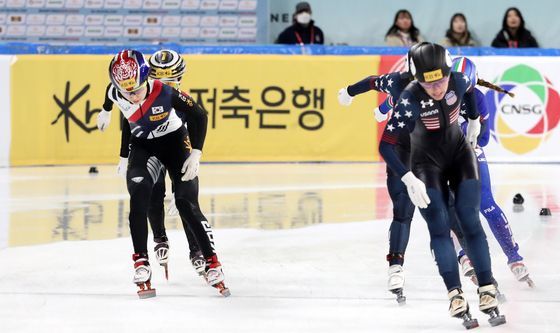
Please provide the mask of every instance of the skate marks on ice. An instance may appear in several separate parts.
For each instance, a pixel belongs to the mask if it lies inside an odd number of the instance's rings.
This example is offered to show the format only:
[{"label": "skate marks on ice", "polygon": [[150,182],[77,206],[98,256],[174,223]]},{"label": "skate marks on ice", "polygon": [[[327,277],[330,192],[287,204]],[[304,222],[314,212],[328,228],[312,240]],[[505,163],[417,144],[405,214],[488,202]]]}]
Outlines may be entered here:
[{"label": "skate marks on ice", "polygon": [[[464,331],[461,323],[447,314],[448,299],[427,247],[425,225],[416,222],[405,266],[407,305],[399,307],[386,289],[386,265],[383,254],[386,246],[387,220],[325,225],[289,230],[275,230],[219,229],[214,232],[232,297],[222,298],[199,277],[190,265],[183,232],[177,231],[170,232],[170,281],[166,283],[161,267],[154,265],[153,285],[158,291],[157,298],[138,300],[135,286],[131,281],[133,271],[129,256],[131,242],[127,239],[96,241],[66,242],[36,246],[8,248],[0,251],[0,258],[3,268],[0,273],[0,332],[56,331],[61,332],[139,332],[159,330],[181,331],[196,330],[203,321],[208,332],[372,332],[435,332]],[[498,271],[501,287],[508,296],[508,303],[499,307],[509,320],[503,327],[490,328],[485,315],[479,312],[475,286],[464,280],[465,295],[481,325],[476,331],[509,332],[554,332],[560,325],[557,313],[560,309],[559,274],[552,274],[538,265],[531,266],[536,281],[551,288],[533,290],[515,280],[506,267]],[[526,260],[538,258],[529,253]],[[155,259],[150,251],[150,261]]]}]

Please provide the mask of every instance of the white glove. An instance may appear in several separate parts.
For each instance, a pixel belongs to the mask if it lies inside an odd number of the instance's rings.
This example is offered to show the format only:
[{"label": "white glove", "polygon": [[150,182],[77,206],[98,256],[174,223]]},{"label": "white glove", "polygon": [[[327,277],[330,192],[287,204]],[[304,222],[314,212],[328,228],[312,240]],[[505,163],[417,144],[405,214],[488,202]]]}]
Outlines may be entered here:
[{"label": "white glove", "polygon": [[175,199],[174,192],[168,208],[167,213],[168,216],[175,216],[179,215],[179,213],[175,203]]},{"label": "white glove", "polygon": [[338,93],[338,98],[339,104],[344,105],[342,106],[347,106],[351,105],[353,99],[354,98],[350,96],[347,91],[347,88],[341,88]]},{"label": "white glove", "polygon": [[426,190],[425,184],[419,179],[410,171],[404,175],[401,179],[406,185],[408,194],[411,200],[414,205],[420,208],[427,208],[430,203],[430,200]]},{"label": "white glove", "polygon": [[384,121],[388,118],[388,114],[383,114],[379,109],[379,107],[376,107],[374,111],[374,113],[376,121],[380,123]]},{"label": "white glove", "polygon": [[128,158],[126,158],[120,157],[120,159],[117,168],[117,175],[123,178],[126,178],[127,172],[128,162]]},{"label": "white glove", "polygon": [[103,132],[103,131],[107,129],[110,123],[111,117],[111,112],[103,110],[101,110],[98,115],[97,118],[97,126],[99,130]]},{"label": "white glove", "polygon": [[475,118],[477,119],[468,119],[467,131],[466,135],[466,139],[473,149],[477,147],[477,139],[481,129],[480,117]]},{"label": "white glove", "polygon": [[184,163],[181,172],[184,173],[183,177],[180,179],[183,181],[189,181],[197,177],[199,170],[199,165],[202,152],[197,149],[192,149],[190,155]]}]

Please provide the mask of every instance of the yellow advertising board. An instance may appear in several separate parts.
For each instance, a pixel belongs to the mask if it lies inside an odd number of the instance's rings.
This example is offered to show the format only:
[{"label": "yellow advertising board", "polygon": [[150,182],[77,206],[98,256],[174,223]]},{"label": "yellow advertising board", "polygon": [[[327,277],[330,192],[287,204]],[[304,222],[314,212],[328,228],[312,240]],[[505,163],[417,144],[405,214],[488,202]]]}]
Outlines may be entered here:
[{"label": "yellow advertising board", "polygon": [[[377,94],[368,94],[355,100],[351,108],[340,107],[337,101],[338,89],[378,71],[380,56],[302,56],[280,55],[186,55],[187,71],[181,88],[189,93],[208,111],[209,123],[203,161],[378,161],[376,125],[372,110],[377,104]],[[11,165],[117,163],[120,141],[119,111],[115,108],[109,130],[101,134],[96,127],[96,116],[102,106],[108,81],[107,69],[111,56],[75,55],[19,55],[11,70],[12,94],[12,124]]]}]

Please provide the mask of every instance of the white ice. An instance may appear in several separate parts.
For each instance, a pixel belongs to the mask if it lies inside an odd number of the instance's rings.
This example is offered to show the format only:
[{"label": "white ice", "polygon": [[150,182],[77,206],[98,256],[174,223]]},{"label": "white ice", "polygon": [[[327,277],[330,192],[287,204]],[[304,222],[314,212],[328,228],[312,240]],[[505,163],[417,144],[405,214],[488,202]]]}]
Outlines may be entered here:
[{"label": "white ice", "polygon": [[[157,291],[157,298],[139,300],[132,279],[131,242],[129,237],[105,240],[67,241],[40,245],[9,247],[0,250],[0,332],[311,332],[455,332],[464,331],[460,320],[449,317],[445,288],[429,250],[429,239],[425,223],[417,213],[414,221],[405,263],[407,304],[399,308],[392,294],[386,291],[387,267],[384,257],[387,251],[387,234],[389,219],[366,220],[344,223],[322,224],[287,230],[264,230],[233,228],[218,228],[214,230],[217,248],[232,296],[225,299],[202,281],[192,269],[185,253],[186,241],[182,230],[169,231],[171,243],[170,279],[166,282],[161,268],[152,261],[154,271],[153,284]],[[506,260],[491,234],[487,232],[493,258],[494,273],[508,301],[500,307],[508,322],[503,326],[491,328],[486,316],[477,310],[478,301],[474,285],[463,278],[463,284],[474,317],[478,318],[480,325],[474,332],[560,332],[560,273],[557,266],[560,262],[560,227],[557,217],[541,218],[535,212],[541,203],[528,201],[523,213],[513,213],[509,204],[503,204],[537,288],[532,289],[514,279],[506,264]],[[3,193],[2,203],[15,210],[13,193]],[[549,178],[545,181],[537,179],[529,183],[535,185],[550,182],[558,189],[558,179]],[[513,182],[517,189],[533,190],[522,180]],[[497,185],[509,186],[513,183],[498,175]],[[300,185],[307,191],[312,184],[292,184],[292,190]],[[383,177],[382,167],[375,167],[381,183]],[[349,182],[347,191],[353,191],[357,183]],[[16,176],[3,174],[4,182]],[[325,184],[314,183],[318,188]],[[554,166],[550,175],[559,167]]]}]

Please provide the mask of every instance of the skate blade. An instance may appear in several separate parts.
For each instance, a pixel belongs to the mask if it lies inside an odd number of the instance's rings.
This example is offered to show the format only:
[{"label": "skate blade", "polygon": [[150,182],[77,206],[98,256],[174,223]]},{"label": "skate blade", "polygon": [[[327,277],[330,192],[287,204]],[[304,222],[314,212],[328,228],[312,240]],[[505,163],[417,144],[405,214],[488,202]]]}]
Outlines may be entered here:
[{"label": "skate blade", "polygon": [[488,321],[492,327],[501,325],[506,323],[506,319],[504,315],[498,315],[500,316],[496,316],[489,319]]},{"label": "skate blade", "polygon": [[398,288],[396,289],[388,290],[392,293],[396,295],[396,300],[399,306],[407,305],[406,304],[406,296],[403,295],[403,290],[402,288]]},{"label": "skate blade", "polygon": [[168,281],[169,280],[168,265],[166,262],[165,264],[161,264],[161,265],[164,269],[165,279]]},{"label": "skate blade", "polygon": [[463,326],[468,330],[479,327],[479,323],[478,323],[477,319],[471,319],[469,320],[464,320],[463,322]]},{"label": "skate blade", "polygon": [[532,279],[528,278],[527,277],[526,281],[529,287],[534,288],[535,288],[535,284]]},{"label": "skate blade", "polygon": [[222,296],[227,297],[229,297],[231,294],[229,288],[227,288],[223,282],[221,282],[212,286],[217,289],[219,289],[218,290]]},{"label": "skate blade", "polygon": [[500,293],[501,294],[496,295],[496,299],[497,299],[499,304],[503,304],[507,302],[507,299],[505,295]]},{"label": "skate blade", "polygon": [[137,292],[139,299],[144,299],[156,297],[156,289],[146,289],[144,290],[140,290]]}]

